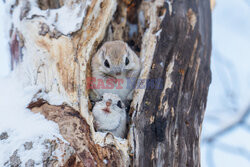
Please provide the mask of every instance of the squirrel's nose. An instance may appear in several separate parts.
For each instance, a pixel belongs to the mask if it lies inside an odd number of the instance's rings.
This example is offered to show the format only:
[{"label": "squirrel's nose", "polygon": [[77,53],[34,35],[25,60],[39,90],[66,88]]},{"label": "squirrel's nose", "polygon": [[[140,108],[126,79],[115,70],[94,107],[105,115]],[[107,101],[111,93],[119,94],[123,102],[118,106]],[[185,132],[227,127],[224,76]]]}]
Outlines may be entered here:
[{"label": "squirrel's nose", "polygon": [[108,107],[112,104],[112,100],[110,98],[106,103],[107,108]]}]

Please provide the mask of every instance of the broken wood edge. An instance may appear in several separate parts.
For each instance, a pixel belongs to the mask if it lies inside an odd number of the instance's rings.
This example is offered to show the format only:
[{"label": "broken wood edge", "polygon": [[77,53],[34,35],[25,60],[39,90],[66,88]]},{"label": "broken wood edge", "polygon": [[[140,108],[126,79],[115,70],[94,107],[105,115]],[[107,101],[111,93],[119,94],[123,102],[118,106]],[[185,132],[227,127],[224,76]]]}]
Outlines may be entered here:
[{"label": "broken wood edge", "polygon": [[[30,103],[27,108],[28,108],[33,112],[42,114],[46,119],[54,122],[58,125],[60,133],[65,140],[69,142],[71,146],[75,149],[76,154],[70,157],[67,163],[81,165],[85,166],[89,164],[90,165],[104,166],[105,161],[107,166],[115,164],[117,166],[128,166],[128,162],[126,162],[124,158],[127,155],[123,155],[123,150],[120,149],[120,145],[115,141],[117,140],[112,140],[107,136],[101,138],[99,138],[99,142],[96,142],[92,137],[90,126],[85,119],[81,116],[79,112],[74,109],[66,104],[57,106],[48,104],[45,100],[41,99],[36,102]],[[104,140],[109,140],[109,142],[105,142]],[[108,137],[109,139],[105,138]]]},{"label": "broken wood edge", "polygon": [[[141,46],[140,59],[143,67],[139,76],[139,81],[138,79],[137,84],[140,84],[139,82],[141,81],[143,82],[146,78],[147,80],[151,67],[152,69],[152,63],[155,50],[160,34],[161,28],[161,23],[166,14],[166,10],[163,10],[162,14],[158,16],[158,10],[163,9],[164,9],[164,1],[162,0],[157,0],[153,2],[143,2],[140,7],[138,13],[142,12],[144,14],[145,22],[148,22],[149,24],[142,37],[142,42]],[[136,160],[135,156],[139,150],[136,149],[136,143],[139,139],[138,138],[136,129],[134,123],[137,114],[140,109],[143,98],[145,93],[145,89],[135,89],[132,102],[131,104],[131,108],[130,113],[132,113],[131,122],[129,129],[128,139],[129,143],[131,159]],[[139,27],[143,27],[139,21]],[[145,84],[146,83],[141,83],[141,84]]]}]

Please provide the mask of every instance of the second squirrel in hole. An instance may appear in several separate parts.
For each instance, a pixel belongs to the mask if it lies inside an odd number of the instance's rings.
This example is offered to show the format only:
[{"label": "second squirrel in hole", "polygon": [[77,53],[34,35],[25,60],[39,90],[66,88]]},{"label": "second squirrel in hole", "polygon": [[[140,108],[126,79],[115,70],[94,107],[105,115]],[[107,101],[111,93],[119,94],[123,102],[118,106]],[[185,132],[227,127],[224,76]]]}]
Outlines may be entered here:
[{"label": "second squirrel in hole", "polygon": [[96,103],[92,111],[94,118],[94,122],[95,128],[97,131],[104,132],[110,132],[115,136],[122,138],[126,137],[125,136],[126,130],[126,113],[125,106],[121,100],[117,95],[109,93],[104,93],[104,94],[101,101],[96,102]]}]

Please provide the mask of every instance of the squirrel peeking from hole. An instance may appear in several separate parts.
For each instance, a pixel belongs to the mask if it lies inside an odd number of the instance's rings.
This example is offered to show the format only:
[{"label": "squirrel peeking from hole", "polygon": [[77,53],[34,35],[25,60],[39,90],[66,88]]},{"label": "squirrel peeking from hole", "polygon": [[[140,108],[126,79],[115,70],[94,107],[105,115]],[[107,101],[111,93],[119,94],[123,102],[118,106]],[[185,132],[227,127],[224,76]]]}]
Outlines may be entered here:
[{"label": "squirrel peeking from hole", "polygon": [[139,58],[125,42],[121,41],[110,41],[103,44],[103,45],[96,53],[93,57],[91,61],[92,77],[93,81],[95,81],[99,84],[93,86],[90,91],[90,100],[96,103],[92,110],[97,131],[110,132],[114,135],[118,137],[124,138],[126,130],[126,106],[132,99],[135,85],[141,69],[141,64]]}]

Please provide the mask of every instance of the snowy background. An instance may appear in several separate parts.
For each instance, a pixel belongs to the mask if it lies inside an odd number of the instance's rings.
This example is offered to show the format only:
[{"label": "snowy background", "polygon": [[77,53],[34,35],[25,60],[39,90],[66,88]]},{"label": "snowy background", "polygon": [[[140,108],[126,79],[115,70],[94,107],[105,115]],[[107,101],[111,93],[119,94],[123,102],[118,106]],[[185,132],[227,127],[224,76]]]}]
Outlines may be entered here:
[{"label": "snowy background", "polygon": [[250,0],[216,0],[216,5],[213,14],[212,38],[213,44],[211,64],[212,74],[212,83],[210,87],[207,108],[203,125],[202,135],[203,139],[201,148],[202,164],[203,167],[236,167],[234,166],[246,167],[250,167],[250,119],[245,116],[245,121],[234,125],[232,129],[221,135],[214,138],[213,142],[204,141],[205,138],[212,137],[214,133],[237,120],[239,115],[244,112],[250,103],[250,92],[249,88],[250,84]]},{"label": "snowy background", "polygon": [[[213,79],[210,89],[207,109],[203,126],[203,136],[201,148],[202,164],[203,167],[233,167],[237,166],[246,167],[250,167],[250,119],[246,118],[244,122],[237,123],[233,128],[221,135],[213,136],[214,133],[226,126],[233,123],[240,114],[245,111],[250,102],[250,92],[248,88],[250,84],[250,6],[250,0],[217,0],[215,8],[213,12],[213,47],[211,64]],[[46,133],[48,138],[53,138],[52,134],[58,134],[58,127],[51,122],[47,121],[40,115],[35,115],[26,110],[24,104],[32,98],[29,95],[33,94],[34,89],[22,90],[18,82],[9,75],[10,71],[10,64],[7,37],[7,30],[9,25],[8,20],[2,0],[0,0],[0,54],[0,90],[1,94],[0,99],[0,134],[9,128],[10,134],[16,136],[17,141],[7,141],[4,143],[0,141],[0,167],[3,156],[9,156],[14,149],[11,144],[14,143],[19,144],[21,149],[23,143],[18,143],[18,139],[24,140],[38,138]],[[30,127],[19,127],[24,122],[28,123]],[[30,133],[32,129],[36,129],[38,133]],[[212,141],[204,140],[209,137],[212,138]],[[23,131],[23,128],[31,130],[29,131]],[[27,153],[23,152],[27,156],[32,156]],[[18,117],[12,117],[18,113]],[[48,126],[51,133],[48,134]],[[17,124],[12,124],[13,121]]]}]

